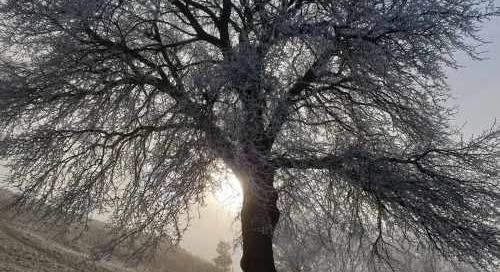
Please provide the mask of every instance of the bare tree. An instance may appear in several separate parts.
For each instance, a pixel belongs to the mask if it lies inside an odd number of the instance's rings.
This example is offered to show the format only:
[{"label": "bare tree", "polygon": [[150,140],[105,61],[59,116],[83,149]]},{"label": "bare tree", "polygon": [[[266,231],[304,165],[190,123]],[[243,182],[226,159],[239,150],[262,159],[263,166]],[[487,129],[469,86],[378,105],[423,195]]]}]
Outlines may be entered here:
[{"label": "bare tree", "polygon": [[179,238],[189,221],[189,207],[202,202],[211,172],[223,164],[239,177],[245,194],[241,214],[243,250],[242,267],[245,272],[275,272],[272,241],[278,218],[303,218],[308,223],[296,228],[297,235],[315,234],[326,247],[338,237],[362,239],[357,245],[370,245],[372,255],[391,262],[387,248],[403,239],[409,245],[424,241],[451,259],[455,258],[492,270],[500,255],[499,218],[499,155],[500,133],[497,127],[464,141],[448,123],[452,112],[444,106],[448,91],[442,67],[456,65],[452,54],[459,49],[477,58],[476,47],[466,41],[475,40],[481,22],[500,13],[493,0],[362,0],[358,1],[266,0],[139,0],[133,1],[111,0],[7,0],[1,2],[0,123],[1,131],[0,156],[10,161],[13,173],[8,182],[23,193],[18,203],[44,207],[46,216],[59,215],[71,220],[84,218],[93,212],[111,208],[115,227],[130,234],[147,233],[154,237]]}]

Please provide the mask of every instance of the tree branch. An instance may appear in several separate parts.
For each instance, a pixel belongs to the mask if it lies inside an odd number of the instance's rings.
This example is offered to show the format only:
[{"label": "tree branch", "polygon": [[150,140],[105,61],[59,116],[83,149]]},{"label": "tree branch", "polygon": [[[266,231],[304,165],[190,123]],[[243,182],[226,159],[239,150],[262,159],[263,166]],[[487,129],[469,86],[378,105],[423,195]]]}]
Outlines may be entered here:
[{"label": "tree branch", "polygon": [[328,50],[322,54],[318,58],[304,74],[302,77],[297,80],[280,100],[274,111],[272,112],[269,124],[265,131],[267,147],[270,149],[277,137],[283,125],[287,120],[290,109],[296,102],[296,98],[314,82],[318,79],[317,72],[324,64],[328,62],[334,51],[335,50]]},{"label": "tree branch", "polygon": [[[192,101],[183,88],[182,82],[179,78],[175,79],[179,86],[172,85],[169,78],[161,68],[153,62],[147,59],[137,52],[131,49],[124,44],[119,44],[101,37],[88,27],[85,31],[97,42],[112,49],[117,49],[141,62],[158,72],[162,76],[162,80],[154,83],[157,88],[163,92],[171,96],[180,105],[180,109],[182,113],[196,121],[199,127],[206,135],[210,145],[213,147],[217,154],[230,164],[235,160],[234,153],[235,148],[220,129],[215,125],[211,119],[211,115],[206,112],[201,105]],[[166,60],[169,64],[174,77],[176,77],[174,64],[170,62],[168,56],[164,55],[167,59]]]},{"label": "tree branch", "polygon": [[185,0],[186,4],[185,4],[178,0],[171,1],[187,19],[192,27],[196,32],[199,39],[206,41],[212,44],[221,49],[225,47],[225,44],[219,39],[207,33],[203,28],[199,22],[189,9],[188,4],[192,5],[199,8],[208,14],[216,22],[218,21],[216,15],[210,10],[202,5],[190,0]]}]

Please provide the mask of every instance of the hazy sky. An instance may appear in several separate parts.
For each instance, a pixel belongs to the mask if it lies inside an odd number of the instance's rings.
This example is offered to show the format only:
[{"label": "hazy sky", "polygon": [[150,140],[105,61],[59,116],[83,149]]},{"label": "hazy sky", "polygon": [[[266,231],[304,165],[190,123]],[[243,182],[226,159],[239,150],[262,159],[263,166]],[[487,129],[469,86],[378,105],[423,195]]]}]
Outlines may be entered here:
[{"label": "hazy sky", "polygon": [[[457,55],[457,59],[465,67],[458,70],[448,70],[448,77],[453,98],[449,103],[458,106],[459,110],[456,116],[455,125],[463,127],[466,135],[475,134],[486,128],[496,119],[500,120],[500,19],[496,19],[486,23],[481,36],[492,42],[482,47],[484,61],[474,61],[462,54]],[[208,199],[206,207],[200,210],[199,216],[196,215],[191,228],[186,234],[182,245],[191,252],[210,261],[215,255],[215,250],[218,240],[230,240],[237,229],[234,225],[234,215],[226,210],[213,199]],[[234,261],[235,272],[239,271],[239,254],[235,254]],[[6,172],[0,168],[0,176]]]},{"label": "hazy sky", "polygon": [[485,59],[481,61],[474,61],[463,54],[458,54],[457,59],[464,67],[457,70],[448,69],[448,79],[451,89],[451,93],[454,97],[449,104],[459,106],[458,112],[456,116],[456,123],[458,126],[465,124],[464,131],[466,134],[477,133],[486,128],[493,122],[495,118],[500,122],[500,17],[486,23],[481,36],[491,43],[489,43],[480,48],[485,52],[481,56]]}]

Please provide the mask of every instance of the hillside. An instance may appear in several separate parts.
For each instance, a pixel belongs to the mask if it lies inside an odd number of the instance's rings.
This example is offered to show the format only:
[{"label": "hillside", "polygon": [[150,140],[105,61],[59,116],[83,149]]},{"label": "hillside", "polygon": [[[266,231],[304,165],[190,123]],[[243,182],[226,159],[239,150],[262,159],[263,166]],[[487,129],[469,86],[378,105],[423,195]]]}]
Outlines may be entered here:
[{"label": "hillside", "polygon": [[[173,250],[160,249],[151,260],[134,266],[129,265],[125,257],[115,256],[98,261],[92,260],[89,256],[91,249],[99,245],[99,241],[104,241],[107,234],[102,222],[92,220],[88,222],[87,232],[81,233],[82,226],[73,226],[64,232],[56,228],[47,228],[33,221],[29,213],[22,217],[14,217],[11,213],[3,211],[0,215],[0,272],[143,272],[147,271],[156,272],[215,272],[216,270],[212,264],[195,256],[180,248]],[[0,190],[0,207],[12,200],[12,193]]]}]

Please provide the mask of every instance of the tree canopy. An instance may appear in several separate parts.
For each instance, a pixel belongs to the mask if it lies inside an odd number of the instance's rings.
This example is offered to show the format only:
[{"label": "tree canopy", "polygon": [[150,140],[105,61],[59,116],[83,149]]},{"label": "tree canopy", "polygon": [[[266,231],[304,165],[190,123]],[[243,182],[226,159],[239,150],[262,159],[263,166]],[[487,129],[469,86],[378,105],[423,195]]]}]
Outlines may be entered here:
[{"label": "tree canopy", "polygon": [[87,0],[7,0],[0,3],[0,157],[9,160],[13,174],[7,182],[22,193],[18,203],[43,207],[45,215],[73,220],[85,218],[93,212],[111,209],[114,226],[126,236],[137,233],[178,239],[188,225],[190,207],[203,202],[204,193],[211,184],[210,175],[222,166],[232,170],[240,179],[245,196],[242,210],[243,266],[244,272],[274,272],[272,238],[279,219],[300,237],[310,237],[328,249],[332,243],[347,243],[354,237],[374,255],[390,263],[389,249],[394,244],[431,246],[448,258],[468,262],[492,271],[500,256],[499,203],[499,165],[500,133],[497,125],[474,138],[463,140],[449,122],[453,112],[445,105],[448,93],[443,67],[457,67],[453,54],[461,50],[477,58],[476,36],[482,22],[500,13],[493,0],[365,0],[361,1],[271,0]]}]

